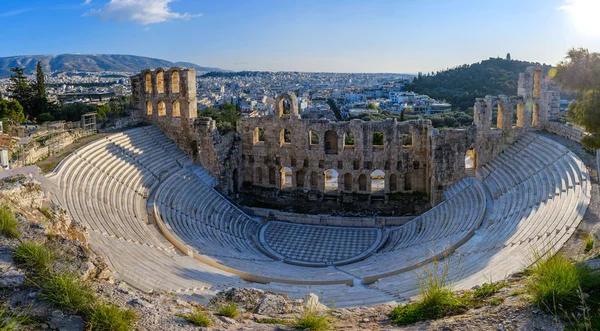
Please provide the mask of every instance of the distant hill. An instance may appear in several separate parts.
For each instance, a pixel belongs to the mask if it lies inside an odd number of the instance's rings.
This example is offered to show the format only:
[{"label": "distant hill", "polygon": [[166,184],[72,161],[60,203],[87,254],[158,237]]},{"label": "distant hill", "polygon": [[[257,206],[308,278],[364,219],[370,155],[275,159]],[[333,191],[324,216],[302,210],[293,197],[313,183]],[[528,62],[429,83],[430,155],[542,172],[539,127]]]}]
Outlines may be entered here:
[{"label": "distant hill", "polygon": [[[465,110],[473,105],[476,98],[488,95],[495,95],[504,94],[509,96],[517,94],[518,82],[518,75],[529,66],[542,64],[524,61],[510,60],[498,58],[492,58],[480,62],[462,66],[427,75],[419,75],[411,84],[407,86],[406,90],[428,95],[433,98],[451,103],[455,109]],[[545,71],[549,70],[552,66],[542,65]]]},{"label": "distant hill", "polygon": [[103,54],[86,55],[76,54],[64,54],[60,55],[40,55],[0,57],[0,77],[6,77],[10,76],[10,68],[17,67],[26,67],[26,73],[31,73],[35,72],[37,62],[40,61],[45,72],[60,71],[85,71],[89,72],[102,71],[124,71],[135,72],[147,68],[165,67],[180,66],[193,67],[199,72],[226,71],[222,69],[209,67],[203,67],[192,63],[182,62],[172,62],[160,59],[129,55]]}]

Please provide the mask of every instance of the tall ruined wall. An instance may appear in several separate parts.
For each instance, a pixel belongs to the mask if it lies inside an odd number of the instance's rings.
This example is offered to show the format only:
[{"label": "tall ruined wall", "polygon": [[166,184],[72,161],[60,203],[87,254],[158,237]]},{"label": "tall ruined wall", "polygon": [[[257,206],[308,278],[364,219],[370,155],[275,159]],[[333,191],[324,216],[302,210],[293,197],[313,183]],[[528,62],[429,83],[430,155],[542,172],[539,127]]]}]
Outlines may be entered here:
[{"label": "tall ruined wall", "polygon": [[240,167],[241,154],[239,152],[239,141],[234,134],[223,136],[217,131],[215,121],[209,118],[197,118],[196,78],[195,69],[177,67],[168,69],[161,68],[144,70],[139,74],[131,77],[133,99],[135,107],[140,110],[144,121],[155,125],[183,150],[193,158],[195,164],[201,165],[218,179],[222,190],[227,192],[233,187],[234,175],[239,177],[239,173],[233,171]]},{"label": "tall ruined wall", "polygon": [[[559,92],[551,90],[551,84],[547,76],[542,71],[541,67],[532,66],[527,68],[525,72],[520,74],[517,96],[509,97],[502,95],[496,97],[490,96],[476,99],[474,107],[474,122],[476,129],[474,151],[476,158],[476,167],[480,168],[498,155],[527,132],[532,131],[543,130],[548,125],[551,114],[555,117],[560,97]],[[496,124],[493,124],[494,116]]]}]

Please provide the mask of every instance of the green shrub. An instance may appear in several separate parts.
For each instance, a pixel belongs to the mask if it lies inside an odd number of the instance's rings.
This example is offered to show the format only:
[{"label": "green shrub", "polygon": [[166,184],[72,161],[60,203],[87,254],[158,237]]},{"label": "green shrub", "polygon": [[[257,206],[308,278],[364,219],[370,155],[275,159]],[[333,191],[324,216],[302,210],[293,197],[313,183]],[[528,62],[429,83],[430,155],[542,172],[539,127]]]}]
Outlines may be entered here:
[{"label": "green shrub", "polygon": [[318,311],[315,307],[305,307],[301,315],[295,319],[295,320],[292,324],[293,327],[305,330],[318,331],[329,330],[331,327],[331,320],[330,316],[326,313],[322,313]]},{"label": "green shrub", "polygon": [[397,307],[391,312],[389,317],[393,323],[400,325],[405,325],[414,323],[421,320],[436,319],[446,316],[454,315],[466,312],[468,309],[466,303],[460,298],[455,297],[448,281],[448,274],[449,262],[447,261],[443,266],[439,266],[439,262],[435,262],[431,265],[427,266],[423,269],[423,274],[419,276],[419,287],[421,299],[416,302]]},{"label": "green shrub", "polygon": [[88,283],[81,281],[75,273],[65,272],[50,274],[40,281],[41,295],[42,298],[62,308],[71,309],[84,312],[91,307],[96,300],[96,296],[94,291]]},{"label": "green shrub", "polygon": [[483,299],[481,298],[486,298],[490,297],[498,292],[501,288],[505,286],[505,284],[503,283],[492,284],[484,283],[478,288],[474,291],[473,296],[473,297]]},{"label": "green shrub", "polygon": [[41,272],[49,269],[53,261],[55,256],[54,252],[42,244],[34,242],[21,242],[14,251],[13,255],[15,263],[19,266],[33,272]]},{"label": "green shrub", "polygon": [[0,233],[6,236],[14,238],[19,238],[18,223],[14,216],[13,212],[6,206],[2,206],[0,209]]},{"label": "green shrub", "polygon": [[590,235],[589,234],[586,238],[584,247],[584,251],[587,252],[591,251],[593,249],[594,245],[594,238]]},{"label": "green shrub", "polygon": [[529,292],[533,297],[533,301],[542,309],[553,314],[569,314],[576,310],[581,306],[579,290],[587,291],[600,289],[600,275],[592,273],[590,269],[586,267],[577,265],[571,262],[561,255],[557,255],[551,258],[541,259],[533,266],[531,271],[532,275],[531,281],[527,288]]},{"label": "green shrub", "polygon": [[107,331],[126,331],[131,330],[133,325],[137,318],[135,312],[129,309],[122,309],[117,306],[102,302],[95,305],[87,312],[88,320],[88,329],[92,331],[96,330]]},{"label": "green shrub", "polygon": [[235,318],[238,316],[239,312],[238,308],[235,304],[231,302],[227,302],[222,304],[218,306],[217,313],[215,314],[222,316],[228,317],[231,318]]},{"label": "green shrub", "polygon": [[290,323],[286,320],[277,318],[264,318],[256,320],[257,323],[266,324],[274,324],[287,325]]},{"label": "green shrub", "polygon": [[194,312],[187,314],[183,315],[183,314],[177,316],[181,317],[188,322],[197,326],[203,327],[207,327],[211,325],[212,321],[207,313],[198,308]]},{"label": "green shrub", "polygon": [[43,207],[39,209],[42,214],[49,220],[52,220],[53,218],[53,216],[49,208],[47,207]]}]

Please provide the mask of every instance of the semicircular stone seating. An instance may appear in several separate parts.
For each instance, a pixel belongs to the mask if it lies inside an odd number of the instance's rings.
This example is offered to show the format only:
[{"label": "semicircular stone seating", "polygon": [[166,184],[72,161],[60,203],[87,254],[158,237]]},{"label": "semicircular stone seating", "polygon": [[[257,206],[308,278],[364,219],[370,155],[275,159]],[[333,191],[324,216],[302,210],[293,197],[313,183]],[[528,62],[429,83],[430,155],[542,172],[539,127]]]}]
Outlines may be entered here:
[{"label": "semicircular stone seating", "polygon": [[587,170],[577,156],[559,144],[535,134],[528,134],[479,171],[476,178],[465,178],[446,191],[444,202],[404,225],[386,228],[347,228],[272,222],[250,217],[214,189],[218,182],[201,167],[192,165],[191,160],[154,126],[146,126],[108,136],[81,148],[58,165],[52,178],[61,189],[57,197],[74,219],[86,226],[90,235],[91,247],[105,257],[120,278],[143,291],[176,291],[209,295],[227,287],[255,287],[299,297],[313,292],[338,307],[387,303],[404,299],[416,295],[418,275],[426,269],[442,268],[459,288],[466,288],[491,280],[499,280],[532,264],[534,255],[557,251],[571,235],[584,215],[591,196]]}]

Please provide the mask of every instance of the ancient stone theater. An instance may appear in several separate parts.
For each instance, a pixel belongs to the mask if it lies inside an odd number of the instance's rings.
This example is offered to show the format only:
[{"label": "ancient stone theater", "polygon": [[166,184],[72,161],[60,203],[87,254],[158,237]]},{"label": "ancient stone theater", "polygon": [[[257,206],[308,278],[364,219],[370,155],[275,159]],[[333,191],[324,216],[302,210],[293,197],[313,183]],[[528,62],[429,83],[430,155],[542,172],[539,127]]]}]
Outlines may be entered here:
[{"label": "ancient stone theater", "polygon": [[425,268],[447,267],[448,278],[460,289],[502,279],[531,265],[535,260],[531,253],[555,253],[571,237],[589,205],[591,182],[585,166],[573,152],[538,132],[555,128],[559,94],[553,91],[541,68],[531,67],[520,75],[517,96],[488,96],[474,101],[474,124],[465,129],[435,129],[429,120],[386,120],[381,122],[310,120],[300,118],[295,94],[286,92],[277,98],[274,115],[240,119],[234,132],[221,136],[213,119],[198,117],[195,70],[177,67],[145,70],[132,77],[133,100],[146,125],[104,137],[76,151],[60,163],[51,179],[57,183],[70,215],[84,223],[90,232],[91,246],[108,260],[120,279],[141,290],[183,292],[208,297],[227,287],[254,287],[298,297],[312,291],[338,308],[404,301],[418,294],[418,274]]}]

